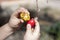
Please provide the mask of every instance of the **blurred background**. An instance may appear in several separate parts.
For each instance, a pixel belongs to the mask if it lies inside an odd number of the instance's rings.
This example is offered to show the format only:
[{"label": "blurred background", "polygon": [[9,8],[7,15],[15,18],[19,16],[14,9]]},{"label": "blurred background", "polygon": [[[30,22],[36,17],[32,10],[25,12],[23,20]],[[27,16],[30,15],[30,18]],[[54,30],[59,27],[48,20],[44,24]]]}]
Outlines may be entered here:
[{"label": "blurred background", "polygon": [[[21,7],[23,7],[29,10],[29,11],[32,15],[32,17],[35,17],[38,11],[38,17],[40,25],[41,33],[40,40],[60,40],[60,0],[36,0],[38,1],[34,0],[0,0],[0,26],[1,26],[5,24],[9,21],[11,14],[17,9]],[[21,30],[17,31],[5,39],[6,40],[23,40],[24,32],[25,34],[24,27],[22,32]],[[37,9],[38,9],[38,10],[37,11]]]}]

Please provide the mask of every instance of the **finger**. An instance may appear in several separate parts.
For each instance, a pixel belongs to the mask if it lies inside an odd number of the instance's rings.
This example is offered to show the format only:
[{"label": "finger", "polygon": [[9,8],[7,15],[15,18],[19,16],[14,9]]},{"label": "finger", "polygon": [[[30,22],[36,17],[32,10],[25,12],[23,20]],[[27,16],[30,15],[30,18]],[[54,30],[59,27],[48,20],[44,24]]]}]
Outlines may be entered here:
[{"label": "finger", "polygon": [[40,28],[39,23],[35,18],[35,24],[36,22],[35,27],[34,34],[39,34],[40,32]]},{"label": "finger", "polygon": [[28,10],[24,8],[23,9],[21,6],[20,11],[23,12],[30,14]]},{"label": "finger", "polygon": [[35,17],[34,20],[38,20],[38,17]]},{"label": "finger", "polygon": [[29,33],[31,33],[32,32],[31,27],[31,25],[29,24],[27,24],[27,28],[26,32]]},{"label": "finger", "polygon": [[17,24],[23,23],[25,22],[21,19],[15,18],[16,25]]},{"label": "finger", "polygon": [[17,22],[16,22],[19,27],[22,23],[23,23],[25,22],[21,19],[17,19]]},{"label": "finger", "polygon": [[29,13],[27,9],[23,8],[20,8],[18,9],[11,15],[17,17],[20,13],[21,12]]},{"label": "finger", "polygon": [[21,23],[25,23],[24,22],[21,18],[20,21]]}]

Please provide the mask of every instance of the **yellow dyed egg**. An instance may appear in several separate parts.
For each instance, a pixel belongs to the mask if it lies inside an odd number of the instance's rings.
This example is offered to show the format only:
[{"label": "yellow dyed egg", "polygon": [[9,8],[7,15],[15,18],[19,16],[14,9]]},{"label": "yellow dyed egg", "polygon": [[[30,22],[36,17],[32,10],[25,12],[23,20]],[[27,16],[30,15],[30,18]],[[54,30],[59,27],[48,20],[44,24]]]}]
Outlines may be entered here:
[{"label": "yellow dyed egg", "polygon": [[21,20],[22,18],[25,22],[26,21],[30,20],[30,13],[21,12],[20,14]]}]

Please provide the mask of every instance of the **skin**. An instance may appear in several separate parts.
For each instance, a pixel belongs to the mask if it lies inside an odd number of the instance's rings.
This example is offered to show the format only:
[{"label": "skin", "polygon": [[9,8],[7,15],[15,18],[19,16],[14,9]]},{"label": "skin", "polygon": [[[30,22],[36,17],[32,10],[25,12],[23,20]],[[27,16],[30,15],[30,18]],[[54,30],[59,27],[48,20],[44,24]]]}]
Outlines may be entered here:
[{"label": "skin", "polygon": [[27,24],[27,28],[24,38],[24,40],[38,40],[40,36],[40,27],[38,22],[35,18],[35,20],[36,26],[35,24],[35,29],[31,28],[31,25],[29,24]]},{"label": "skin", "polygon": [[[14,29],[15,30],[18,28],[19,24],[25,22],[23,20],[18,18],[18,13],[22,11],[24,12],[28,12],[27,9],[23,8],[19,8],[21,9],[17,9],[11,16],[9,22],[4,25],[0,28],[0,40],[3,40],[13,33],[14,33]],[[34,40],[38,40],[38,39],[40,35],[40,29],[38,21],[35,19],[36,24],[35,29],[32,30],[31,25],[27,24],[27,28],[26,32],[24,36],[24,40]],[[29,38],[30,38],[31,39],[29,39]]]}]

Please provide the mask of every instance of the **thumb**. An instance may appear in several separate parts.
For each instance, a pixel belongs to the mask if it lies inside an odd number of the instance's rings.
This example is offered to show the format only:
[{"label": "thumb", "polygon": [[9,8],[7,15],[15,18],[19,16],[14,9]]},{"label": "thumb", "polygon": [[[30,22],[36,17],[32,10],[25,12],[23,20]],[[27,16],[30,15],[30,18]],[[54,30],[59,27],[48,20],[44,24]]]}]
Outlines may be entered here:
[{"label": "thumb", "polygon": [[24,23],[24,20],[20,19],[19,19],[21,23]]},{"label": "thumb", "polygon": [[29,24],[27,24],[27,28],[26,32],[29,33],[31,33],[31,25]]}]

